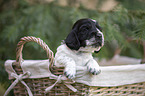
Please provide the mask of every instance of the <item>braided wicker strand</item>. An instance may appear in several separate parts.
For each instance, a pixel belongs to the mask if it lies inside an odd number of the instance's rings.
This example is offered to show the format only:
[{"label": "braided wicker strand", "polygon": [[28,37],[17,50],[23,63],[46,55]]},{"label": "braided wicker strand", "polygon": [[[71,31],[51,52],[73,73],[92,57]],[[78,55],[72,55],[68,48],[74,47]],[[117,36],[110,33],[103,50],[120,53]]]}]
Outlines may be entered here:
[{"label": "braided wicker strand", "polygon": [[98,87],[96,86],[90,87],[90,96],[145,96],[145,82],[141,82],[141,83],[132,84],[120,86],[108,87]]},{"label": "braided wicker strand", "polygon": [[54,62],[54,57],[53,52],[49,49],[48,45],[39,38],[33,37],[34,36],[30,36],[26,37],[20,38],[22,39],[18,42],[16,52],[16,61],[20,63],[20,65],[22,60],[23,60],[22,56],[22,52],[24,44],[28,42],[36,42],[38,44],[46,51],[48,59],[50,60],[50,64],[49,69],[50,69]]}]

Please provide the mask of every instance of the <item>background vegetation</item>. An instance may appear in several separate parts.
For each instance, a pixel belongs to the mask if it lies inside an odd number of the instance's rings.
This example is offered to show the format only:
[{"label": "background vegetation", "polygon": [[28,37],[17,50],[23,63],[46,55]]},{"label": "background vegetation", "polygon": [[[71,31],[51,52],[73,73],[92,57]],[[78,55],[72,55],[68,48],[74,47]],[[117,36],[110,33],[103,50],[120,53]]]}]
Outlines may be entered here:
[{"label": "background vegetation", "polygon": [[[86,8],[81,3],[79,7],[67,6],[60,6],[58,3],[59,0],[55,0],[50,3],[42,2],[35,2],[31,3],[24,0],[2,0],[0,3],[0,73],[1,71],[0,78],[0,94],[3,93],[10,83],[8,79],[7,74],[4,68],[4,62],[8,59],[15,59],[16,47],[17,44],[20,39],[25,36],[33,36],[38,37],[45,41],[53,52],[55,53],[57,48],[65,38],[70,31],[72,26],[75,21],[81,18],[91,18],[97,20],[102,27],[105,38],[105,45],[102,50],[99,54],[94,54],[95,57],[102,58],[110,58],[114,55],[115,49],[119,48],[122,50],[120,55],[123,55],[138,58],[143,58],[143,48],[141,44],[141,41],[145,40],[145,5],[144,7],[145,1],[143,0],[115,0],[119,3],[112,10],[105,12],[99,10],[98,6],[94,10]],[[29,43],[25,45],[23,52],[24,59],[47,59],[45,52],[37,44],[33,43]],[[133,40],[137,40],[140,42],[137,44],[133,42],[128,44],[127,40],[128,38],[132,38]],[[100,2],[96,5],[100,5],[108,0],[99,0]],[[73,0],[70,0],[69,2],[70,6],[73,2]]]}]

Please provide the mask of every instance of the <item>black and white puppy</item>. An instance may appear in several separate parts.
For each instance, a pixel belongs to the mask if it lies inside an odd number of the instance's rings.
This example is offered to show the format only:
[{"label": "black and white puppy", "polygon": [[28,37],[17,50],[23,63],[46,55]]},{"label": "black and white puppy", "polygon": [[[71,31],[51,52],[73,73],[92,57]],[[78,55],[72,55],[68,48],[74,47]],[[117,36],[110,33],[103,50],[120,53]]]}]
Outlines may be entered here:
[{"label": "black and white puppy", "polygon": [[98,63],[93,59],[92,54],[95,51],[99,51],[104,44],[104,37],[102,32],[100,31],[102,30],[101,28],[95,20],[90,19],[86,18],[88,19],[81,19],[76,22],[73,26],[71,31],[68,35],[66,39],[65,39],[63,44],[57,48],[57,51],[55,55],[55,66],[60,67],[65,67],[64,72],[64,73],[69,79],[73,79],[75,78],[76,70],[76,66],[86,66],[88,70],[88,72],[93,73],[91,74],[96,75],[100,73],[100,71]]}]

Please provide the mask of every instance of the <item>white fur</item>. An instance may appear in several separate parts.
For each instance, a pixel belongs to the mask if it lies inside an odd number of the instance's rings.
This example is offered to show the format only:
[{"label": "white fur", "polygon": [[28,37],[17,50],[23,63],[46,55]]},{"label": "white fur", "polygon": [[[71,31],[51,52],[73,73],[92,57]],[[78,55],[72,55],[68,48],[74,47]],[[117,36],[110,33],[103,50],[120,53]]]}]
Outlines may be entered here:
[{"label": "white fur", "polygon": [[[86,66],[88,70],[88,72],[93,73],[91,74],[96,74],[100,73],[100,71],[98,63],[93,59],[92,54],[95,51],[99,51],[100,49],[104,44],[104,37],[102,32],[97,28],[96,29],[102,36],[102,46],[96,48],[91,45],[93,45],[96,38],[94,37],[89,40],[84,41],[86,42],[86,47],[80,47],[78,51],[72,50],[69,48],[64,44],[63,44],[57,48],[57,51],[55,57],[55,66],[60,67],[65,67],[64,72],[64,73],[69,79],[73,79],[75,78],[76,70],[76,66]],[[91,21],[95,22],[97,21],[93,20]]]},{"label": "white fur", "polygon": [[104,46],[104,36],[102,32],[97,28],[96,29],[102,36],[102,46]]},{"label": "white fur", "polygon": [[91,19],[92,21],[96,23],[96,20]]},{"label": "white fur", "polygon": [[57,49],[57,51],[55,57],[55,66],[60,67],[65,67],[64,71],[68,77],[69,79],[73,79],[75,78],[76,70],[76,66],[86,66],[88,68],[88,72],[91,71],[89,72],[94,73],[96,74],[100,72],[99,66],[97,62],[93,59],[92,54],[92,52],[90,51],[85,52],[75,51],[70,49],[64,44],[60,46]]}]

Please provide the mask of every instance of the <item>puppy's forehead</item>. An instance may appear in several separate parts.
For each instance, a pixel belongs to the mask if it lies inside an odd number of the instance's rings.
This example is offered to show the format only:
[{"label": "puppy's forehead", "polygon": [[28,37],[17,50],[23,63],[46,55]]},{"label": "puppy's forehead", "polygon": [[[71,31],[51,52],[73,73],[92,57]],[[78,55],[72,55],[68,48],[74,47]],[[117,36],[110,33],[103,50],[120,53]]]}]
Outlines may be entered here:
[{"label": "puppy's forehead", "polygon": [[93,24],[94,26],[95,22],[90,19],[81,19],[77,21],[76,22],[73,27],[74,29],[76,26],[80,27],[81,25],[88,24]]},{"label": "puppy's forehead", "polygon": [[101,32],[102,30],[102,29],[96,20],[91,19],[87,18],[85,19],[81,19],[75,22],[75,23],[72,28],[72,29],[76,28],[75,29],[79,28],[83,25],[89,26],[87,25],[91,26],[94,26],[95,29],[97,27]]}]

